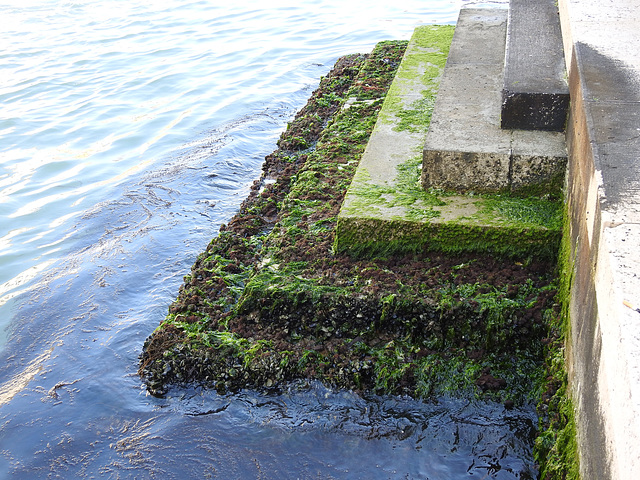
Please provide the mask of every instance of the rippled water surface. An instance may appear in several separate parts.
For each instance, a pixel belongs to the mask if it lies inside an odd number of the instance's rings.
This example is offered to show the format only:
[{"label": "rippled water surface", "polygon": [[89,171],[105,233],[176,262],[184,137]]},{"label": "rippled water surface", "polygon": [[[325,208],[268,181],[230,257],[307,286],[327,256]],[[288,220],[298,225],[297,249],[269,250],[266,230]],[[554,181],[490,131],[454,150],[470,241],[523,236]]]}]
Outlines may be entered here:
[{"label": "rippled water surface", "polygon": [[147,396],[135,372],[143,341],[162,320],[194,258],[237,209],[283,129],[340,55],[370,51],[379,40],[407,39],[418,23],[453,23],[462,2],[451,0],[390,2],[290,1],[69,1],[25,0],[13,3],[0,0],[0,476],[19,478],[421,478],[438,479],[531,478],[530,439],[536,420],[531,410],[505,410],[502,406],[446,400],[430,403],[394,398],[363,398],[313,385],[274,395],[252,393],[224,396],[198,390],[172,390],[165,400]]}]

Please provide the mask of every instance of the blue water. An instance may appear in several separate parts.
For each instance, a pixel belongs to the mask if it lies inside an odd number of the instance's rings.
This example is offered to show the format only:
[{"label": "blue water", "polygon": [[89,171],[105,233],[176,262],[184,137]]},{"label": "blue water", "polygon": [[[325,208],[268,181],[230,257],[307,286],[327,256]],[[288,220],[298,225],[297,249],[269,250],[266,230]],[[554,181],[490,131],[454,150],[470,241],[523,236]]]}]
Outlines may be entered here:
[{"label": "blue water", "polygon": [[340,55],[370,51],[379,40],[408,39],[416,24],[454,22],[462,2],[451,0],[388,2],[366,1],[173,2],[21,0],[14,5],[0,0],[0,478],[359,478],[500,479],[525,478],[532,469],[528,440],[536,420],[532,410],[506,410],[500,405],[441,400],[432,404],[397,398],[360,398],[348,392],[333,392],[316,385],[271,396],[248,392],[226,396],[195,389],[173,389],[165,400],[148,396],[135,372],[142,343],[163,318],[193,260],[238,208],[280,133]]}]

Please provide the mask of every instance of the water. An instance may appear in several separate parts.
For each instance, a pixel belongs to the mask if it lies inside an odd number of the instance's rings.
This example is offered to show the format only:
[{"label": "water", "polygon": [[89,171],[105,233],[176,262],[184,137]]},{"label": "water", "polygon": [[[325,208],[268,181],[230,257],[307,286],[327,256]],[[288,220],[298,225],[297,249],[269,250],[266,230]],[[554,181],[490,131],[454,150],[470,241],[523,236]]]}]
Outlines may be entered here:
[{"label": "water", "polygon": [[165,400],[147,396],[136,374],[137,358],[144,340],[164,316],[194,258],[238,208],[283,129],[340,55],[370,51],[379,40],[408,38],[418,23],[454,23],[460,4],[457,0],[390,2],[363,1],[283,2],[224,2],[71,1],[21,0],[17,6],[0,0],[0,477],[23,478],[419,478],[440,479],[525,478],[532,468],[528,442],[536,419],[531,410],[505,410],[502,406],[446,400],[431,403],[395,398],[360,398],[347,392],[331,392],[318,385],[270,396],[249,392],[226,396],[194,389],[172,390]]}]

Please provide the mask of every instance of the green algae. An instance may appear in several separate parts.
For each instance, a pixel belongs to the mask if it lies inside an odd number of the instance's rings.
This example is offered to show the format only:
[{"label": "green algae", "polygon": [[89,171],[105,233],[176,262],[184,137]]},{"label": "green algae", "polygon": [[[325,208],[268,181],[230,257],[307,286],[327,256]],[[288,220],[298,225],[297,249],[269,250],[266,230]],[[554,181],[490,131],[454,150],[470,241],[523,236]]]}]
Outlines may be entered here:
[{"label": "green algae", "polygon": [[397,219],[407,219],[417,221],[422,221],[439,216],[439,212],[433,209],[434,206],[441,206],[445,204],[437,195],[423,190],[417,182],[419,178],[419,170],[421,161],[420,157],[415,157],[397,167],[397,177],[394,185],[381,185],[370,182],[370,176],[365,168],[359,168],[352,183],[353,186],[350,191],[353,201],[343,206],[342,214],[356,216],[360,212],[367,211],[367,216],[380,217],[380,209],[384,208],[393,209],[397,207],[403,207],[403,215],[396,215]]},{"label": "green algae", "polygon": [[[449,50],[455,27],[449,25],[433,26],[421,26],[415,29],[411,41],[409,53],[405,55],[393,83],[390,88],[381,115],[380,121],[384,123],[392,123],[396,131],[408,131],[414,133],[425,133],[429,125],[441,74],[447,61]],[[418,93],[423,97],[412,101],[405,98],[407,92]]]},{"label": "green algae", "polygon": [[355,257],[418,252],[428,250],[454,255],[465,253],[491,254],[509,259],[518,259],[525,262],[533,258],[548,260],[555,259],[560,235],[558,231],[518,225],[502,224],[497,227],[459,222],[423,223],[408,220],[389,220],[382,222],[375,218],[343,217],[338,218],[336,252],[347,252]]},{"label": "green algae", "polygon": [[[329,312],[347,311],[357,285],[329,290],[311,288],[314,282],[302,281],[288,287],[289,282],[270,283],[274,276],[262,275],[259,288],[254,287],[248,295],[253,303],[243,305],[246,314],[257,310],[277,328],[297,330],[299,339],[338,335],[341,339],[333,351],[357,349],[359,358],[367,359],[364,364],[340,363],[334,357],[329,364],[336,365],[341,374],[336,378],[330,370],[325,372],[324,380],[338,386],[357,388],[367,387],[379,393],[404,393],[424,398],[436,395],[487,397],[503,401],[510,400],[519,404],[536,399],[536,378],[544,374],[541,359],[541,342],[536,349],[530,339],[538,334],[515,335],[523,302],[529,306],[533,300],[504,300],[500,294],[487,293],[455,299],[448,304],[446,300],[436,307],[424,304],[420,308],[418,299],[405,296],[401,302],[392,294],[357,310],[366,313],[346,324],[338,320],[343,317],[337,313],[333,321],[328,321]],[[482,391],[477,383],[481,375],[488,372],[505,382],[497,391]],[[300,368],[322,368],[317,362],[326,362],[327,355],[314,354],[312,360],[308,351],[301,358],[292,357]],[[390,328],[391,323],[400,335],[394,335],[391,341],[371,344],[369,340],[382,328]],[[477,359],[469,358],[469,351],[492,351],[491,355],[482,355]],[[368,378],[363,378],[363,365]]]},{"label": "green algae", "polygon": [[[387,254],[395,248],[398,252],[417,251],[424,247],[449,253],[458,253],[472,251],[504,255],[508,257],[538,255],[548,258],[555,257],[558,246],[560,225],[562,216],[561,202],[544,198],[512,196],[508,194],[500,195],[471,196],[477,206],[475,213],[447,221],[438,221],[443,216],[441,207],[446,207],[452,200],[453,194],[436,190],[425,191],[420,184],[421,157],[415,156],[396,167],[397,174],[393,185],[382,185],[371,182],[367,169],[360,167],[357,171],[349,191],[350,201],[343,206],[339,222],[335,248],[338,252],[347,251],[354,255],[373,254],[380,245]],[[383,215],[383,210],[401,212]]]},{"label": "green algae", "polygon": [[394,127],[396,131],[408,131],[414,133],[424,132],[430,123],[435,103],[435,95],[429,95],[422,99],[412,102],[409,108],[397,111],[395,115],[399,118],[398,124]]},{"label": "green algae", "polygon": [[[157,349],[152,338],[145,346],[147,352],[164,349],[164,355],[146,358],[141,371],[149,377],[149,389],[161,393],[167,383],[192,379],[223,391],[249,387],[273,387],[294,378],[316,378],[337,387],[397,394],[408,394],[422,399],[441,394],[527,403],[537,396],[535,385],[541,371],[543,322],[527,313],[544,308],[551,288],[548,279],[520,280],[518,284],[496,286],[489,282],[464,279],[474,260],[460,260],[448,274],[437,267],[428,275],[417,267],[415,281],[383,265],[386,257],[413,246],[416,257],[405,261],[428,262],[423,253],[425,232],[416,228],[414,237],[387,235],[389,250],[376,246],[376,255],[362,262],[332,253],[336,231],[344,220],[336,216],[374,125],[386,90],[377,80],[375,61],[388,73],[385,58],[400,46],[393,41],[376,48],[354,82],[352,89],[337,96],[322,95],[333,105],[341,105],[309,152],[289,150],[283,157],[289,165],[303,165],[289,176],[284,197],[270,198],[268,189],[257,197],[262,200],[244,211],[250,228],[238,230],[242,237],[225,230],[198,260],[181,293],[182,303],[174,307],[156,333]],[[412,207],[421,199],[436,208],[448,200],[442,192],[426,192],[419,188],[419,156],[415,155],[398,168],[397,182],[404,187],[394,206]],[[483,249],[459,241],[478,242],[478,231],[463,232],[457,224],[427,234],[438,241],[440,250],[454,254]],[[275,207],[278,220],[267,233],[260,219]],[[526,238],[526,231],[520,227],[509,233],[485,232],[485,236],[502,236],[506,246],[516,232]],[[291,147],[299,143],[287,131],[282,144]],[[524,270],[527,258],[510,265]],[[410,232],[417,222],[406,222],[404,228]],[[363,238],[355,244],[367,245]]]},{"label": "green algae", "polygon": [[501,220],[510,224],[525,227],[540,227],[555,231],[560,231],[562,220],[562,203],[558,201],[554,201],[543,198],[529,197],[515,197],[507,195],[501,196],[488,196],[483,202],[483,213],[486,217],[495,220]]},{"label": "green algae", "polygon": [[396,74],[399,62],[407,46],[408,41],[384,41],[377,44],[369,57],[369,62],[362,67],[360,77],[350,89],[350,96],[355,98],[360,101],[372,99],[384,98]]},{"label": "green algae", "polygon": [[[364,160],[356,172],[338,217],[334,253],[348,253],[356,257],[435,250],[450,254],[469,252],[486,253],[521,259],[538,256],[547,259],[555,258],[560,234],[561,202],[547,192],[541,197],[525,196],[527,192],[463,196],[432,189],[424,191],[421,184],[422,143],[430,122],[441,74],[445,66],[454,29],[450,26],[426,26],[416,30],[380,111],[374,133],[381,136],[382,148],[394,142],[403,142],[410,146],[371,155],[382,155],[381,164],[395,161],[403,155],[394,172],[376,172],[375,180],[369,170],[375,164]],[[403,132],[402,136],[396,137],[384,130],[390,127],[395,132]],[[414,92],[420,92],[420,98],[416,99]],[[371,151],[376,152],[379,147],[374,146]]]},{"label": "green algae", "polygon": [[[385,42],[375,49],[348,92],[322,96],[315,104],[339,108],[316,142],[305,135],[292,134],[295,125],[280,138],[287,152],[277,154],[286,164],[304,166],[289,177],[277,179],[288,193],[283,197],[270,197],[268,187],[245,211],[247,229],[221,232],[199,257],[164,322],[146,344],[141,370],[150,392],[161,394],[169,383],[198,382],[224,392],[244,388],[272,388],[296,378],[315,378],[336,387],[428,398],[441,395],[490,399],[515,404],[537,402],[544,391],[549,393],[535,450],[543,478],[578,478],[573,410],[567,391],[562,342],[567,331],[566,307],[571,281],[570,249],[566,232],[561,245],[559,300],[562,310],[549,301],[557,288],[552,278],[531,277],[499,286],[465,276],[485,252],[514,259],[504,264],[525,269],[533,258],[555,259],[560,236],[558,229],[558,203],[544,199],[489,196],[467,226],[453,221],[434,228],[427,220],[440,217],[437,207],[445,206],[451,194],[434,190],[426,192],[419,185],[420,156],[415,155],[397,168],[397,191],[363,187],[361,208],[370,209],[373,218],[379,213],[375,206],[414,208],[407,221],[397,218],[384,227],[372,220],[345,228],[359,235],[345,238],[353,254],[369,260],[361,263],[339,255],[341,248],[330,251],[337,233],[350,219],[337,216],[337,209],[352,178],[387,88],[377,78],[391,75],[389,52],[403,49],[403,42]],[[407,251],[424,260],[425,247],[454,256],[467,251],[474,253],[449,269],[449,277],[435,281],[441,266],[426,270],[420,282],[390,271],[383,260]],[[426,128],[428,103],[424,113],[400,112],[396,118],[423,124],[410,134]],[[490,217],[503,223],[503,229],[484,228],[478,224]],[[388,275],[396,279],[393,287],[377,288],[377,278]],[[274,210],[279,214],[274,226],[259,220]],[[326,81],[338,89],[347,85],[341,78]],[[314,116],[304,116],[305,125],[318,124]],[[350,273],[344,273],[344,264],[352,265]],[[375,234],[381,234],[385,241],[374,241]]]},{"label": "green algae", "polygon": [[580,475],[578,447],[574,408],[570,393],[565,360],[565,345],[571,341],[570,332],[571,326],[569,308],[571,289],[573,282],[574,260],[571,247],[570,222],[567,205],[563,212],[563,235],[559,251],[558,264],[558,274],[559,282],[557,298],[559,310],[548,319],[550,340],[545,353],[546,363],[546,380],[543,384],[547,390],[545,401],[540,402],[539,408],[541,412],[539,430],[534,449],[534,456],[539,465],[541,478],[552,480],[558,479],[579,480]]}]

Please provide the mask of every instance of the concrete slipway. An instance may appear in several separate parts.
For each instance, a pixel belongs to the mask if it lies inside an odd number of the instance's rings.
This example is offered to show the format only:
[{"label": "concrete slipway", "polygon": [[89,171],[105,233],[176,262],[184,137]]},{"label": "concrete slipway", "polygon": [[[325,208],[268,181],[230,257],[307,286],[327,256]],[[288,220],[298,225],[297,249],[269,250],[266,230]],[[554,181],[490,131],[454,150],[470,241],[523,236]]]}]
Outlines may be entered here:
[{"label": "concrete slipway", "polygon": [[[486,203],[482,190],[518,191],[520,178],[530,177],[552,191],[558,186],[558,165],[566,173],[565,200],[569,219],[564,240],[569,257],[570,295],[570,337],[567,342],[566,359],[577,424],[581,475],[583,479],[636,479],[640,471],[640,33],[640,17],[637,0],[559,0],[558,5],[570,97],[569,114],[565,133],[500,130],[500,94],[504,76],[503,65],[507,11],[498,9],[462,10],[451,51],[448,62],[464,79],[461,87],[443,75],[439,90],[454,92],[449,101],[437,99],[429,134],[418,125],[408,129],[394,113],[393,106],[415,111],[428,106],[438,85],[421,85],[416,79],[432,64],[410,57],[434,53],[434,46],[419,44],[419,35],[412,40],[388,97],[339,217],[336,247],[347,251],[354,244],[380,249],[387,242],[398,246],[416,243],[446,250],[453,238],[462,238],[463,249],[505,252],[500,236],[509,241],[516,232],[523,252],[538,253],[538,246],[559,237],[558,227],[535,221],[520,226],[517,232],[508,230],[509,221],[494,202]],[[470,171],[447,176],[447,164],[474,165]],[[414,194],[420,173],[426,194]],[[444,162],[428,152],[445,152]],[[441,191],[453,189],[461,194],[443,196]],[[518,169],[517,158],[525,158],[525,168]],[[425,171],[420,171],[424,145]]]}]

